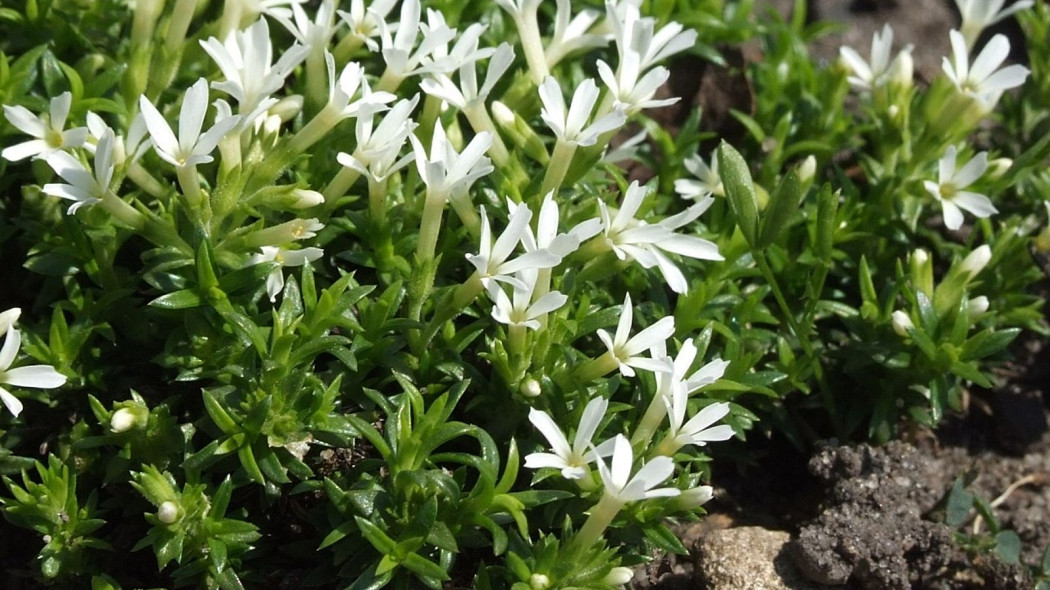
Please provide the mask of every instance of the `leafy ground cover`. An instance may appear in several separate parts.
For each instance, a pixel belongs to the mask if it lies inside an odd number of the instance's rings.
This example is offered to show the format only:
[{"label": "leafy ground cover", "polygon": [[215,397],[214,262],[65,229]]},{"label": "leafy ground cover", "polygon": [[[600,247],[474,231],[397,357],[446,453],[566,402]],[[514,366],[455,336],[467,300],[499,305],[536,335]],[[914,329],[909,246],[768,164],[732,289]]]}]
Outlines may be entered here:
[{"label": "leafy ground cover", "polygon": [[[785,512],[805,556],[819,550],[802,521],[829,522],[850,511],[847,491],[918,460],[899,444],[829,450],[825,439],[877,445],[944,431],[985,399],[1022,453],[1041,438],[1008,417],[1046,415],[1036,395],[1002,395],[1021,382],[1003,367],[1036,365],[1046,333],[1042,261],[1049,250],[1050,9],[1043,3],[955,3],[961,22],[944,23],[940,68],[916,67],[923,49],[895,42],[891,26],[819,60],[809,52],[836,27],[810,17],[801,0],[786,17],[748,1],[556,2],[141,0],[135,3],[30,0],[0,9],[0,100],[3,104],[0,222],[3,256],[0,380],[4,528],[0,551],[14,587],[338,587],[613,588],[646,581],[634,572],[654,555],[688,552],[673,526],[744,499],[756,485],[730,465],[764,465],[771,448],[801,458],[820,448],[810,469],[834,490],[823,513]],[[894,506],[937,539],[918,561],[942,570],[987,558],[1044,586],[1050,569],[1041,534],[1000,516],[971,476],[926,481],[922,507]],[[821,557],[823,581],[901,587],[928,581],[925,572],[869,577],[863,568]],[[1011,38],[985,28],[1007,19],[1021,27]]]}]

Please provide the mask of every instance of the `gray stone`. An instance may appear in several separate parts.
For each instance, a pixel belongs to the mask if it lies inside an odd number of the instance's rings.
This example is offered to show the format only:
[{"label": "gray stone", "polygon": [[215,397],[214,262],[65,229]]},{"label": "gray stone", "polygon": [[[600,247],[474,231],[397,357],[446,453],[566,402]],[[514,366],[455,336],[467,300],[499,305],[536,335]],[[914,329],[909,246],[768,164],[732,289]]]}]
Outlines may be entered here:
[{"label": "gray stone", "polygon": [[695,546],[696,574],[707,590],[815,590],[823,588],[805,580],[799,575],[785,549],[790,539],[788,532],[767,530],[759,527],[738,527],[709,532],[698,540]]}]

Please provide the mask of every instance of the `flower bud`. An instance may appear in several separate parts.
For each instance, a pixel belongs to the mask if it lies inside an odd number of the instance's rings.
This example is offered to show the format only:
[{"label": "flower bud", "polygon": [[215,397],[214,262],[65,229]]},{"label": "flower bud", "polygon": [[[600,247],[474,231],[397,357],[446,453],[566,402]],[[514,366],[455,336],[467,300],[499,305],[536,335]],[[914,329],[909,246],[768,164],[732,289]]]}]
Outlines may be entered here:
[{"label": "flower bud", "polygon": [[994,181],[1000,179],[1013,165],[1013,160],[1005,157],[1001,157],[988,161],[989,165],[984,177],[989,180]]},{"label": "flower bud", "polygon": [[892,328],[900,337],[907,337],[910,330],[914,329],[915,326],[909,316],[903,310],[897,310],[892,313]]},{"label": "flower bud", "polygon": [[698,486],[682,491],[674,500],[676,507],[682,510],[693,510],[707,503],[713,496],[713,488],[710,486]]},{"label": "flower bud", "polygon": [[979,296],[968,301],[967,308],[969,315],[974,318],[987,312],[989,308],[989,299],[985,296]]},{"label": "flower bud", "polygon": [[542,392],[540,384],[536,379],[531,378],[527,378],[520,384],[519,390],[522,395],[527,398],[534,398],[539,396]]},{"label": "flower bud", "polygon": [[165,524],[171,524],[177,522],[179,515],[179,508],[173,501],[164,501],[159,507],[156,514],[159,521]]},{"label": "flower bud", "polygon": [[798,177],[801,184],[805,186],[812,182],[815,176],[817,163],[816,158],[812,155],[808,155],[798,167]]},{"label": "flower bud", "polygon": [[982,245],[970,253],[961,263],[960,270],[968,274],[971,280],[985,268],[991,259],[992,254],[989,245]]},{"label": "flower bud", "polygon": [[134,413],[128,408],[121,408],[112,414],[110,424],[110,429],[115,433],[122,433],[132,429],[136,423],[136,418]]},{"label": "flower bud", "polygon": [[291,95],[281,99],[267,110],[269,114],[279,117],[282,122],[286,122],[291,120],[301,112],[303,107],[303,99],[302,95]]},{"label": "flower bud", "polygon": [[546,590],[550,585],[550,581],[547,575],[537,573],[533,573],[530,577],[529,581],[529,585],[532,590]]},{"label": "flower bud", "polygon": [[525,120],[500,101],[493,101],[491,108],[493,118],[505,135],[513,143],[520,148],[531,158],[544,165],[549,163],[549,155],[543,141]]},{"label": "flower bud", "polygon": [[321,204],[325,201],[323,195],[317,191],[305,189],[293,189],[292,196],[296,199],[291,206],[296,209],[307,209]]},{"label": "flower bud", "polygon": [[603,578],[603,583],[612,586],[623,586],[630,582],[633,577],[633,571],[625,567],[619,566],[614,568]]},{"label": "flower bud", "polygon": [[243,238],[242,244],[245,248],[252,249],[264,246],[278,246],[300,240],[312,238],[325,226],[315,218],[297,219],[268,228],[251,232]]},{"label": "flower bud", "polygon": [[892,62],[890,68],[890,82],[906,88],[912,85],[914,77],[914,62],[910,51],[905,51],[900,52]]}]

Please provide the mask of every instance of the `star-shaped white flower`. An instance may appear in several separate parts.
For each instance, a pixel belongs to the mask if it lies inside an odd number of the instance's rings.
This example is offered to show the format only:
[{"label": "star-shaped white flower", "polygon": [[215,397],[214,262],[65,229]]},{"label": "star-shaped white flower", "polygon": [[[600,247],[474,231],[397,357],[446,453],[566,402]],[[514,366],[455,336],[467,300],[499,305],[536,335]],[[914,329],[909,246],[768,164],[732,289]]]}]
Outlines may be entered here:
[{"label": "star-shaped white flower", "polygon": [[553,32],[546,46],[544,53],[548,68],[552,68],[568,55],[574,52],[586,49],[605,46],[608,42],[602,35],[587,34],[602,13],[588,9],[583,9],[574,18],[571,13],[571,0],[557,0]]},{"label": "star-shaped white flower", "polygon": [[657,457],[646,463],[632,476],[634,457],[630,443],[621,433],[614,438],[611,467],[606,465],[602,458],[596,459],[599,473],[605,487],[605,495],[621,504],[658,497],[676,497],[682,492],[675,488],[656,488],[674,473],[674,463],[671,458],[664,456]]},{"label": "star-shaped white flower", "polygon": [[416,156],[415,161],[421,177],[429,190],[447,197],[467,191],[474,181],[490,173],[494,170],[490,160],[484,155],[491,144],[492,138],[488,132],[482,132],[475,135],[461,153],[457,153],[439,121],[435,126],[429,156],[422,144],[414,134],[409,136]]},{"label": "star-shaped white flower", "polygon": [[571,447],[563,431],[546,412],[534,408],[530,409],[529,420],[543,435],[551,446],[552,453],[531,453],[525,457],[525,467],[530,469],[551,468],[560,469],[563,477],[570,479],[580,479],[587,473],[587,465],[597,459],[597,453],[593,450],[591,440],[605,415],[609,403],[601,397],[595,397],[589,401],[584,410]]},{"label": "star-shaped white flower", "polygon": [[221,43],[215,36],[199,43],[222,70],[225,81],[212,83],[212,88],[226,93],[236,99],[242,115],[264,110],[277,103],[277,99],[270,96],[284,86],[286,78],[296,66],[306,58],[310,48],[297,43],[283,52],[275,65],[273,59],[269,28],[266,19],[260,19],[246,30],[237,31]]},{"label": "star-shaped white flower", "polygon": [[684,167],[697,178],[681,178],[674,181],[675,191],[684,198],[699,201],[710,196],[724,196],[724,187],[718,169],[717,151],[712,151],[709,166],[699,154],[690,155],[684,162]]},{"label": "star-shaped white flower", "polygon": [[536,331],[541,328],[541,323],[537,318],[560,308],[567,302],[567,296],[557,291],[547,292],[534,302],[532,300],[538,276],[538,269],[526,269],[516,273],[514,277],[518,283],[511,284],[512,296],[508,297],[498,281],[489,281],[486,289],[494,305],[491,315],[498,322],[513,326],[522,326]]},{"label": "star-shaped white flower", "polygon": [[366,7],[364,0],[351,0],[349,11],[338,10],[337,13],[347,26],[349,30],[348,35],[358,39],[362,43],[371,51],[376,53],[379,49],[379,45],[375,38],[379,36],[381,23],[385,23],[385,18],[394,7],[396,0],[375,0]]},{"label": "star-shaped white flower", "polygon": [[526,206],[519,207],[511,214],[507,226],[501,235],[493,242],[490,224],[483,205],[481,205],[481,234],[478,254],[467,254],[466,258],[477,270],[483,284],[487,286],[490,281],[501,281],[524,288],[528,288],[512,275],[522,270],[552,268],[563,258],[545,249],[527,252],[511,260],[508,260],[516,247],[526,234],[532,213]]},{"label": "star-shaped white flower", "polygon": [[260,263],[273,261],[280,264],[266,278],[266,290],[271,302],[275,302],[277,295],[282,292],[285,284],[283,273],[283,267],[294,266],[300,266],[320,258],[323,254],[323,250],[315,247],[309,247],[295,250],[272,246],[261,246],[262,252],[254,255],[249,259],[248,266],[252,266]]},{"label": "star-shaped white flower", "polygon": [[685,421],[688,399],[688,395],[683,388],[673,392],[671,400],[665,399],[670,420],[668,432],[658,448],[662,452],[669,455],[686,445],[704,446],[707,442],[726,441],[734,435],[733,427],[726,425],[713,425],[729,414],[729,403],[719,402],[706,406],[689,420]]},{"label": "star-shaped white flower", "polygon": [[622,126],[626,120],[625,114],[619,109],[598,117],[593,123],[590,120],[599,92],[593,79],[588,79],[578,86],[567,109],[561,89],[556,79],[548,76],[539,87],[540,98],[543,105],[541,117],[554,133],[559,140],[573,146],[589,146],[595,144],[599,136]]},{"label": "star-shaped white flower", "polygon": [[[882,86],[891,78],[894,68],[890,58],[894,37],[894,33],[889,24],[885,24],[881,32],[876,32],[873,36],[871,45],[870,62],[865,61],[856,50],[850,47],[840,47],[840,57],[852,71],[852,75],[848,77],[849,83],[855,87],[870,90]],[[909,59],[912,48],[910,44],[903,48],[895,59]]]},{"label": "star-shaped white flower", "polygon": [[968,211],[979,218],[986,218],[998,212],[986,195],[963,190],[982,176],[988,167],[987,152],[980,152],[960,169],[956,170],[957,150],[955,146],[949,146],[944,155],[939,161],[938,182],[924,181],[924,186],[929,193],[941,203],[945,225],[949,230],[956,230],[961,227],[963,220],[961,209]]},{"label": "star-shaped white flower", "polygon": [[620,373],[631,378],[635,375],[634,368],[657,372],[669,372],[673,369],[670,358],[656,359],[640,355],[673,335],[675,322],[672,316],[665,317],[631,337],[630,333],[633,323],[633,306],[629,292],[625,297],[615,335],[611,335],[602,328],[596,332],[610,354],[616,359]]},{"label": "star-shaped white flower", "polygon": [[313,51],[328,47],[337,30],[344,24],[342,20],[336,21],[336,3],[332,0],[322,0],[317,7],[313,21],[299,3],[291,4],[292,19],[279,15],[272,16],[281,24],[303,45]]},{"label": "star-shaped white flower", "polygon": [[[329,82],[328,100],[325,108],[333,112],[338,113],[340,117],[345,118],[356,116],[365,109],[376,111],[385,109],[385,105],[395,100],[396,96],[388,92],[382,91],[373,92],[366,78],[363,67],[358,62],[349,62],[336,78],[334,57],[325,49],[325,59]],[[360,90],[360,98],[354,99]]]},{"label": "star-shaped white flower", "polygon": [[364,112],[356,120],[356,147],[353,154],[342,152],[337,155],[337,161],[341,164],[371,178],[376,181],[381,181],[407,164],[415,157],[414,150],[398,160],[402,148],[416,126],[410,116],[418,101],[418,94],[411,99],[399,101],[386,113],[378,125],[373,124],[377,112]]},{"label": "star-shaped white flower", "polygon": [[0,156],[10,161],[17,161],[33,156],[42,157],[61,149],[79,147],[83,145],[88,136],[88,128],[82,127],[64,130],[72,102],[72,94],[67,91],[50,100],[49,113],[46,119],[36,115],[21,105],[12,106],[3,105],[5,117],[14,127],[36,139],[34,139],[8,147],[0,151]]},{"label": "star-shaped white flower", "polygon": [[437,97],[462,110],[483,104],[501,77],[512,64],[514,57],[514,51],[508,43],[502,43],[495,50],[490,59],[483,83],[479,88],[477,80],[477,60],[470,60],[459,66],[459,83],[458,87],[447,74],[436,74],[421,81],[421,89],[429,95]]},{"label": "star-shaped white flower", "polygon": [[959,90],[976,98],[986,105],[994,104],[1003,91],[1024,84],[1030,71],[1023,66],[1015,64],[999,69],[1010,53],[1010,42],[1004,35],[998,34],[992,37],[971,64],[969,60],[967,46],[962,33],[952,29],[950,36],[953,55],[951,61],[948,57],[943,58],[942,67],[945,73]]},{"label": "star-shaped white flower", "polygon": [[23,408],[22,402],[3,386],[40,389],[50,389],[62,386],[66,381],[66,377],[56,371],[53,367],[46,365],[33,365],[15,368],[11,368],[19,350],[21,342],[21,335],[19,330],[9,326],[6,332],[4,343],[0,351],[0,402],[16,417],[20,414]]},{"label": "star-shaped white flower", "polygon": [[[456,36],[456,30],[445,26],[433,28],[428,24],[420,24],[421,9],[419,0],[405,0],[401,6],[401,18],[394,28],[381,20],[379,24],[382,54],[387,66],[387,71],[383,76],[398,82],[407,76],[419,73],[421,64],[438,48],[446,45]],[[422,33],[422,38],[417,47],[417,39]]]},{"label": "star-shaped white flower", "polygon": [[145,96],[140,97],[140,108],[157,154],[166,161],[177,167],[188,167],[211,162],[213,158],[210,154],[224,137],[237,126],[240,120],[239,116],[226,117],[215,123],[207,132],[201,133],[208,106],[208,82],[201,77],[184,95],[179,117],[179,133],[177,138],[164,117]]},{"label": "star-shaped white flower", "polygon": [[969,47],[973,45],[984,29],[1022,10],[1032,7],[1034,4],[1033,0],[1019,0],[1003,10],[1004,0],[954,0],[960,12],[962,19],[961,31]]},{"label": "star-shaped white flower", "polygon": [[114,138],[112,130],[106,129],[95,150],[93,172],[86,167],[76,158],[64,151],[53,152],[47,156],[47,161],[54,171],[68,183],[48,183],[43,186],[42,191],[47,195],[74,201],[67,210],[67,214],[74,214],[80,207],[98,202],[107,194],[114,172],[113,152]]}]

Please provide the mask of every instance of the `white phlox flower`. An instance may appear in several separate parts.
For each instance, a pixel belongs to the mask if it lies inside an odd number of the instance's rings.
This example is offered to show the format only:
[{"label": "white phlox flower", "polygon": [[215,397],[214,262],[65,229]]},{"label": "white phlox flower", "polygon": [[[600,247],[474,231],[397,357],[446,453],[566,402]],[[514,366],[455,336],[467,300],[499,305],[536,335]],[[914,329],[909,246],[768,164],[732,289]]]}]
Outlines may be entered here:
[{"label": "white phlox flower", "polygon": [[332,0],[322,0],[316,10],[313,21],[299,3],[291,4],[292,20],[284,16],[272,15],[281,24],[303,45],[313,52],[328,47],[339,28],[344,24],[342,20],[336,21],[336,2]]},{"label": "white phlox flower", "polygon": [[587,465],[596,460],[597,456],[592,447],[591,441],[605,415],[609,402],[602,397],[595,397],[588,402],[584,409],[571,448],[564,433],[549,415],[545,412],[534,408],[530,409],[529,420],[549,442],[552,453],[543,452],[526,455],[524,466],[531,469],[550,468],[560,469],[562,476],[568,479],[582,479],[587,471]]},{"label": "white phlox flower", "polygon": [[[486,30],[487,25],[480,23],[474,23],[469,26],[458,38],[454,36],[455,42],[450,50],[448,46],[448,41],[437,43],[429,53],[423,57],[421,67],[417,69],[415,73],[440,74],[449,74],[457,68],[491,56],[496,49],[491,47],[479,47],[481,34]],[[458,30],[449,28],[442,12],[431,9],[427,9],[428,22],[424,29],[424,33],[433,35],[435,31],[451,30],[455,34]]]},{"label": "white phlox flower", "polygon": [[20,414],[23,408],[22,402],[3,386],[39,389],[50,389],[59,387],[65,384],[67,378],[55,370],[51,365],[34,365],[11,368],[20,348],[21,336],[20,331],[10,326],[6,330],[4,343],[0,351],[0,401],[15,418]]},{"label": "white phlox flower", "polygon": [[724,187],[718,169],[717,151],[712,151],[709,166],[699,154],[690,155],[684,162],[684,167],[697,178],[681,178],[674,181],[675,191],[684,198],[698,201],[711,196],[724,196]]},{"label": "white phlox flower", "polygon": [[366,8],[364,0],[351,0],[349,11],[338,10],[337,13],[347,26],[349,30],[348,34],[360,40],[371,51],[376,53],[379,49],[379,43],[374,39],[380,35],[381,23],[385,23],[385,19],[393,8],[397,0],[374,0]]},{"label": "white phlox flower", "polygon": [[265,262],[273,261],[280,264],[266,277],[266,290],[271,302],[275,302],[277,295],[282,292],[285,284],[283,268],[290,266],[300,266],[318,259],[323,255],[323,250],[315,247],[310,247],[299,249],[289,249],[273,246],[264,246],[260,248],[262,252],[254,255],[250,258],[247,265],[251,266]]},{"label": "white phlox flower", "polygon": [[675,231],[698,218],[714,202],[712,197],[703,198],[684,211],[653,224],[634,218],[649,190],[634,180],[627,190],[621,207],[613,216],[603,201],[599,200],[599,206],[603,221],[605,238],[618,258],[635,260],[645,268],[658,267],[671,289],[677,293],[685,293],[689,286],[679,268],[665,255],[664,251],[699,260],[723,260],[715,244],[699,237],[681,234]]},{"label": "white phlox flower", "polygon": [[1004,0],[954,0],[962,17],[961,31],[967,43],[968,47],[972,47],[982,31],[986,28],[1022,10],[1030,8],[1034,5],[1033,0],[1018,0],[1004,10]]},{"label": "white phlox flower", "polygon": [[1003,91],[1019,86],[1025,82],[1029,73],[1028,69],[1023,66],[1015,64],[999,69],[1008,56],[1010,49],[1010,42],[1003,34],[997,34],[991,38],[971,64],[969,60],[967,45],[962,34],[955,30],[951,30],[950,35],[952,50],[952,59],[945,57],[942,62],[943,71],[958,89],[982,102],[988,109],[996,102]]},{"label": "white phlox flower", "polygon": [[507,43],[502,43],[494,50],[489,61],[483,84],[479,88],[477,80],[477,59],[463,63],[459,68],[459,85],[455,84],[447,74],[435,74],[421,81],[421,89],[429,95],[437,97],[462,110],[482,105],[489,95],[500,78],[512,64],[514,57],[513,48]]},{"label": "white phlox flower", "polygon": [[121,137],[98,115],[89,111],[86,116],[86,124],[89,131],[89,140],[85,142],[84,147],[94,154],[102,137],[108,132],[114,135],[113,152],[113,160],[116,165],[135,163],[152,145],[142,112],[137,113],[132,119],[126,137]]},{"label": "white phlox flower", "polygon": [[401,100],[385,113],[378,125],[374,125],[375,112],[363,113],[356,119],[356,134],[357,146],[352,154],[342,152],[337,155],[337,161],[341,164],[371,178],[376,181],[381,181],[411,162],[415,155],[413,151],[398,159],[402,148],[417,125],[410,116],[418,101],[418,94],[411,99]]},{"label": "white phlox flower", "polygon": [[562,257],[548,250],[533,250],[510,260],[510,257],[527,232],[532,213],[526,206],[518,207],[510,216],[507,226],[497,239],[493,241],[490,223],[483,205],[481,205],[481,234],[478,254],[467,254],[466,258],[475,268],[486,288],[491,281],[501,281],[522,289],[529,288],[513,275],[521,270],[551,268],[561,262]]},{"label": "white phlox flower", "polygon": [[489,132],[482,132],[475,135],[461,153],[457,153],[454,147],[448,140],[442,125],[438,122],[435,126],[429,156],[419,139],[412,133],[409,138],[413,145],[416,164],[420,175],[429,190],[447,197],[453,197],[466,192],[474,181],[494,171],[490,159],[484,155],[493,141]]},{"label": "white phlox flower", "polygon": [[240,114],[249,116],[252,121],[261,113],[279,101],[271,95],[284,87],[286,78],[296,66],[305,59],[310,50],[307,46],[297,43],[283,52],[275,65],[273,59],[269,28],[266,19],[260,19],[245,30],[233,32],[223,43],[213,36],[200,44],[218,65],[226,80],[219,82],[212,82],[211,87],[229,95],[237,100]]},{"label": "white phlox flower", "polygon": [[[363,67],[358,62],[350,62],[341,71],[336,78],[334,58],[331,53],[325,50],[325,59],[329,82],[329,94],[326,108],[338,113],[343,118],[358,116],[360,112],[366,109],[373,111],[380,111],[385,109],[387,104],[396,100],[396,96],[388,92],[382,91],[373,92],[366,78]],[[360,90],[360,98],[354,99]]]},{"label": "white phlox flower", "polygon": [[73,201],[66,214],[74,214],[80,207],[98,202],[107,194],[114,172],[113,154],[114,150],[114,138],[112,130],[106,129],[96,147],[94,157],[94,172],[90,170],[76,158],[64,151],[53,152],[47,156],[46,160],[49,165],[67,183],[49,183],[42,186],[42,191],[48,195]]},{"label": "white phlox flower", "polygon": [[664,440],[660,443],[660,450],[669,455],[685,445],[705,446],[708,442],[726,441],[735,434],[730,425],[713,425],[729,414],[729,403],[719,402],[708,405],[695,414],[690,420],[684,421],[688,404],[688,395],[682,388],[674,392],[670,400],[664,397],[669,419],[669,428]]},{"label": "white phlox flower", "polygon": [[9,161],[18,161],[31,157],[43,157],[58,150],[82,146],[88,136],[88,128],[81,127],[64,130],[70,111],[73,96],[67,91],[51,99],[49,106],[49,114],[45,117],[37,116],[23,106],[3,105],[5,118],[16,128],[34,138],[30,140],[3,149],[0,156]]},{"label": "white phlox flower", "polygon": [[629,292],[623,304],[615,335],[611,335],[603,329],[597,330],[597,335],[606,347],[609,353],[617,362],[620,373],[629,377],[634,377],[636,368],[659,373],[673,371],[672,359],[665,357],[657,359],[641,356],[642,353],[665,341],[673,335],[675,322],[672,316],[665,317],[631,337],[630,333],[633,323],[633,306]]},{"label": "white phlox flower", "polygon": [[[383,77],[391,76],[398,81],[410,75],[415,74],[422,63],[436,48],[445,46],[456,36],[456,30],[445,26],[433,29],[427,24],[420,22],[421,10],[419,0],[405,0],[401,7],[401,15],[399,23],[393,28],[383,21],[379,23],[382,52],[388,70]],[[422,39],[417,47],[416,42],[421,33]],[[396,29],[396,33],[392,33],[392,29]]]},{"label": "white phlox flower", "polygon": [[657,457],[646,463],[632,476],[634,457],[630,443],[621,433],[614,438],[611,467],[606,465],[603,459],[597,458],[597,465],[605,490],[606,496],[622,504],[652,498],[677,496],[682,492],[675,488],[656,488],[674,473],[674,463],[671,458],[664,456]]},{"label": "white phlox flower", "polygon": [[987,152],[980,152],[960,169],[956,170],[957,158],[957,150],[954,145],[949,147],[938,163],[938,182],[924,181],[924,187],[941,204],[945,225],[949,230],[955,230],[961,227],[963,220],[961,209],[969,212],[979,218],[986,218],[998,212],[988,197],[982,194],[962,190],[971,185],[982,176],[988,167]]},{"label": "white phlox flower", "polygon": [[637,57],[637,68],[639,72],[646,72],[657,63],[675,54],[696,46],[697,31],[685,28],[680,23],[670,22],[656,31],[656,19],[649,17],[642,17],[638,6],[630,2],[623,2],[617,7],[610,2],[606,2],[607,17],[605,22],[612,26],[612,36],[617,48],[619,61],[623,64],[627,54],[634,53]]},{"label": "white phlox flower", "polygon": [[615,99],[612,106],[632,113],[642,109],[658,108],[676,103],[681,98],[654,99],[655,92],[668,80],[670,73],[667,68],[660,66],[654,68],[643,74],[640,70],[640,56],[632,51],[625,55],[615,74],[609,65],[602,60],[598,60],[597,67],[599,75]]},{"label": "white phlox flower", "polygon": [[637,161],[639,149],[644,143],[648,135],[647,130],[643,128],[642,130],[613,147],[602,156],[599,162],[613,164],[617,164],[628,161]]},{"label": "white phlox flower", "polygon": [[895,60],[910,59],[912,48],[910,44],[903,48],[892,62],[890,58],[893,44],[894,32],[889,24],[885,24],[881,32],[876,32],[873,36],[871,45],[870,62],[863,59],[856,50],[850,47],[840,47],[840,56],[853,73],[848,78],[849,83],[855,87],[870,91],[887,83],[892,77]]},{"label": "white phlox flower", "polygon": [[[587,220],[578,224],[565,233],[558,233],[560,222],[560,212],[552,190],[543,199],[537,220],[535,234],[530,226],[521,240],[526,251],[545,249],[563,258],[576,251],[582,242],[598,234],[602,228],[601,220],[597,218]],[[525,207],[525,204],[518,204],[509,199],[507,201],[508,211],[512,214],[519,207]]]},{"label": "white phlox flower", "polygon": [[[722,378],[730,363],[721,359],[712,360],[701,367],[691,374],[687,374],[697,356],[697,349],[693,340],[687,340],[680,349],[678,355],[674,358],[670,372],[656,374],[657,386],[657,394],[667,405],[673,400],[676,392],[683,391],[687,397],[702,388],[713,383]],[[649,351],[652,357],[659,360],[666,357],[666,346],[664,342],[659,342]]]},{"label": "white phlox flower", "polygon": [[578,86],[567,109],[561,89],[556,79],[548,76],[539,87],[540,98],[543,105],[541,117],[554,133],[559,140],[571,145],[580,146],[594,145],[600,135],[614,130],[622,126],[626,120],[626,115],[620,110],[615,110],[599,117],[592,122],[590,120],[599,92],[593,79],[588,79]]},{"label": "white phlox flower", "polygon": [[567,296],[557,291],[549,291],[534,302],[532,300],[538,276],[537,269],[530,268],[519,271],[515,274],[516,283],[511,284],[512,294],[509,298],[498,281],[489,281],[486,290],[494,305],[491,315],[498,322],[513,326],[522,326],[536,331],[541,328],[541,322],[537,319],[560,308],[567,302]]},{"label": "white phlox flower", "polygon": [[601,15],[599,11],[588,9],[581,10],[576,16],[572,17],[570,0],[557,0],[553,32],[546,46],[544,54],[548,68],[553,68],[565,57],[574,52],[592,48],[605,46],[608,42],[603,36],[595,34],[587,34]]},{"label": "white phlox flower", "polygon": [[211,153],[222,139],[237,126],[240,120],[239,116],[227,117],[215,123],[207,132],[201,133],[208,105],[208,82],[201,77],[184,95],[179,117],[179,134],[177,138],[164,117],[144,95],[140,97],[139,104],[156,153],[163,159],[177,167],[187,167],[212,162]]}]

